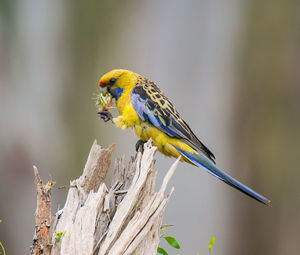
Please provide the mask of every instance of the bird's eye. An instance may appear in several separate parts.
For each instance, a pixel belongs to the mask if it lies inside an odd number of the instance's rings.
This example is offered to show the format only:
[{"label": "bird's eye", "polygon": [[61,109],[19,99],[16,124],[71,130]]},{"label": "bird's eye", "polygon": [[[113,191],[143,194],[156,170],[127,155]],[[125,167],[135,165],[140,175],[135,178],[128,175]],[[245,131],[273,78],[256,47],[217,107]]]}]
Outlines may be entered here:
[{"label": "bird's eye", "polygon": [[112,85],[118,80],[115,78],[111,78],[109,82],[110,82],[111,86]]}]

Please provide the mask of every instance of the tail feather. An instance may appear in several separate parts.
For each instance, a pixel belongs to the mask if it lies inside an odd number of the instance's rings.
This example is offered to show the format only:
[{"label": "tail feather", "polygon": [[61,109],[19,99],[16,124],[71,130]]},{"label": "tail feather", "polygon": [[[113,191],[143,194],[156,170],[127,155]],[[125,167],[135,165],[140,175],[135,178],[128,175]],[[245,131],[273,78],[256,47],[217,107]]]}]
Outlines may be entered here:
[{"label": "tail feather", "polygon": [[201,166],[208,172],[229,185],[237,189],[245,194],[262,203],[268,205],[270,205],[270,200],[259,194],[250,188],[244,185],[216,167],[207,157],[199,153],[192,153],[183,151],[178,148],[174,146],[175,149],[192,163],[196,165],[197,166]]}]

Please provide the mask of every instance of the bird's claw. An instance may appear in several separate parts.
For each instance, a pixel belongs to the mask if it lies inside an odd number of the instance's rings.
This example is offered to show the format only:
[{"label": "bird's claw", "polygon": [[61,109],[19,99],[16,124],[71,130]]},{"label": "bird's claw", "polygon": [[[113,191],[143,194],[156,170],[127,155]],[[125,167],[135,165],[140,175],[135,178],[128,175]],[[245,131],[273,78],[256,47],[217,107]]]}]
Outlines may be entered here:
[{"label": "bird's claw", "polygon": [[113,121],[113,117],[111,113],[108,111],[99,111],[98,113],[100,118],[102,119],[106,122],[110,120]]},{"label": "bird's claw", "polygon": [[143,154],[144,148],[144,144],[145,142],[140,139],[136,142],[135,149],[136,147],[136,152],[138,152],[141,147],[141,151]]}]

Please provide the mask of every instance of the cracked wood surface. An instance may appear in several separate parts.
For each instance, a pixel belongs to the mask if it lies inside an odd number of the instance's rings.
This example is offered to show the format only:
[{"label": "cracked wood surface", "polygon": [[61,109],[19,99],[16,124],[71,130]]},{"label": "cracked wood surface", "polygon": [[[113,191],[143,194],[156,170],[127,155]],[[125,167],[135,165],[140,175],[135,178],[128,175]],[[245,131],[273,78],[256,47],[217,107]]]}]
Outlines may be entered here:
[{"label": "cracked wood surface", "polygon": [[[114,167],[111,187],[108,189],[104,183],[105,178],[110,166],[111,156],[115,146],[111,146],[107,149],[102,149],[95,141],[92,147],[82,175],[77,179],[71,182],[64,208],[58,211],[55,215],[51,225],[51,232],[52,238],[50,247],[52,255],[65,254],[109,255],[130,254],[156,254],[159,239],[160,227],[165,207],[174,189],[173,187],[169,194],[165,195],[166,187],[178,164],[179,158],[170,168],[158,192],[155,192],[155,180],[157,173],[154,169],[154,155],[157,149],[151,145],[151,140],[144,144],[144,153],[138,152],[136,156],[131,158],[126,168],[124,157],[116,160]],[[57,232],[63,233],[59,241],[54,242]]]},{"label": "cracked wood surface", "polygon": [[50,254],[51,247],[50,243],[51,235],[50,225],[51,221],[51,187],[54,183],[48,183],[44,186],[40,177],[37,167],[33,166],[33,168],[37,193],[37,206],[35,214],[35,231],[32,245],[30,249],[30,254],[35,255],[43,254],[48,255]]}]

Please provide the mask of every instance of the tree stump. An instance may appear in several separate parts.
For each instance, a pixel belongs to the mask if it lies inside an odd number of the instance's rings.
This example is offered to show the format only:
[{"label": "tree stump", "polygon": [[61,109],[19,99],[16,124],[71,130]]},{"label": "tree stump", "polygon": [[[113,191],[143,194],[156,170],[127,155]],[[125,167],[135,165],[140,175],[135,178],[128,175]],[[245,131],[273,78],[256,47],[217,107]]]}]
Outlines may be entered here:
[{"label": "tree stump", "polygon": [[[50,227],[49,222],[49,215],[51,215],[51,198],[50,193],[51,185],[43,186],[40,180],[36,181],[37,189],[37,202],[35,234],[31,254],[71,255],[98,255],[143,254],[148,255],[156,254],[160,236],[160,227],[165,207],[174,189],[173,187],[166,197],[165,192],[167,185],[179,162],[179,158],[173,164],[166,175],[158,192],[155,192],[155,181],[157,173],[154,169],[154,161],[153,157],[157,148],[151,145],[151,140],[144,144],[144,153],[138,152],[136,156],[131,159],[125,168],[124,157],[116,160],[113,171],[112,186],[108,189],[104,183],[105,178],[110,166],[112,153],[115,145],[103,150],[95,141],[89,154],[83,173],[78,179],[71,181],[65,206],[55,214]],[[39,173],[35,167],[35,177]]]}]

